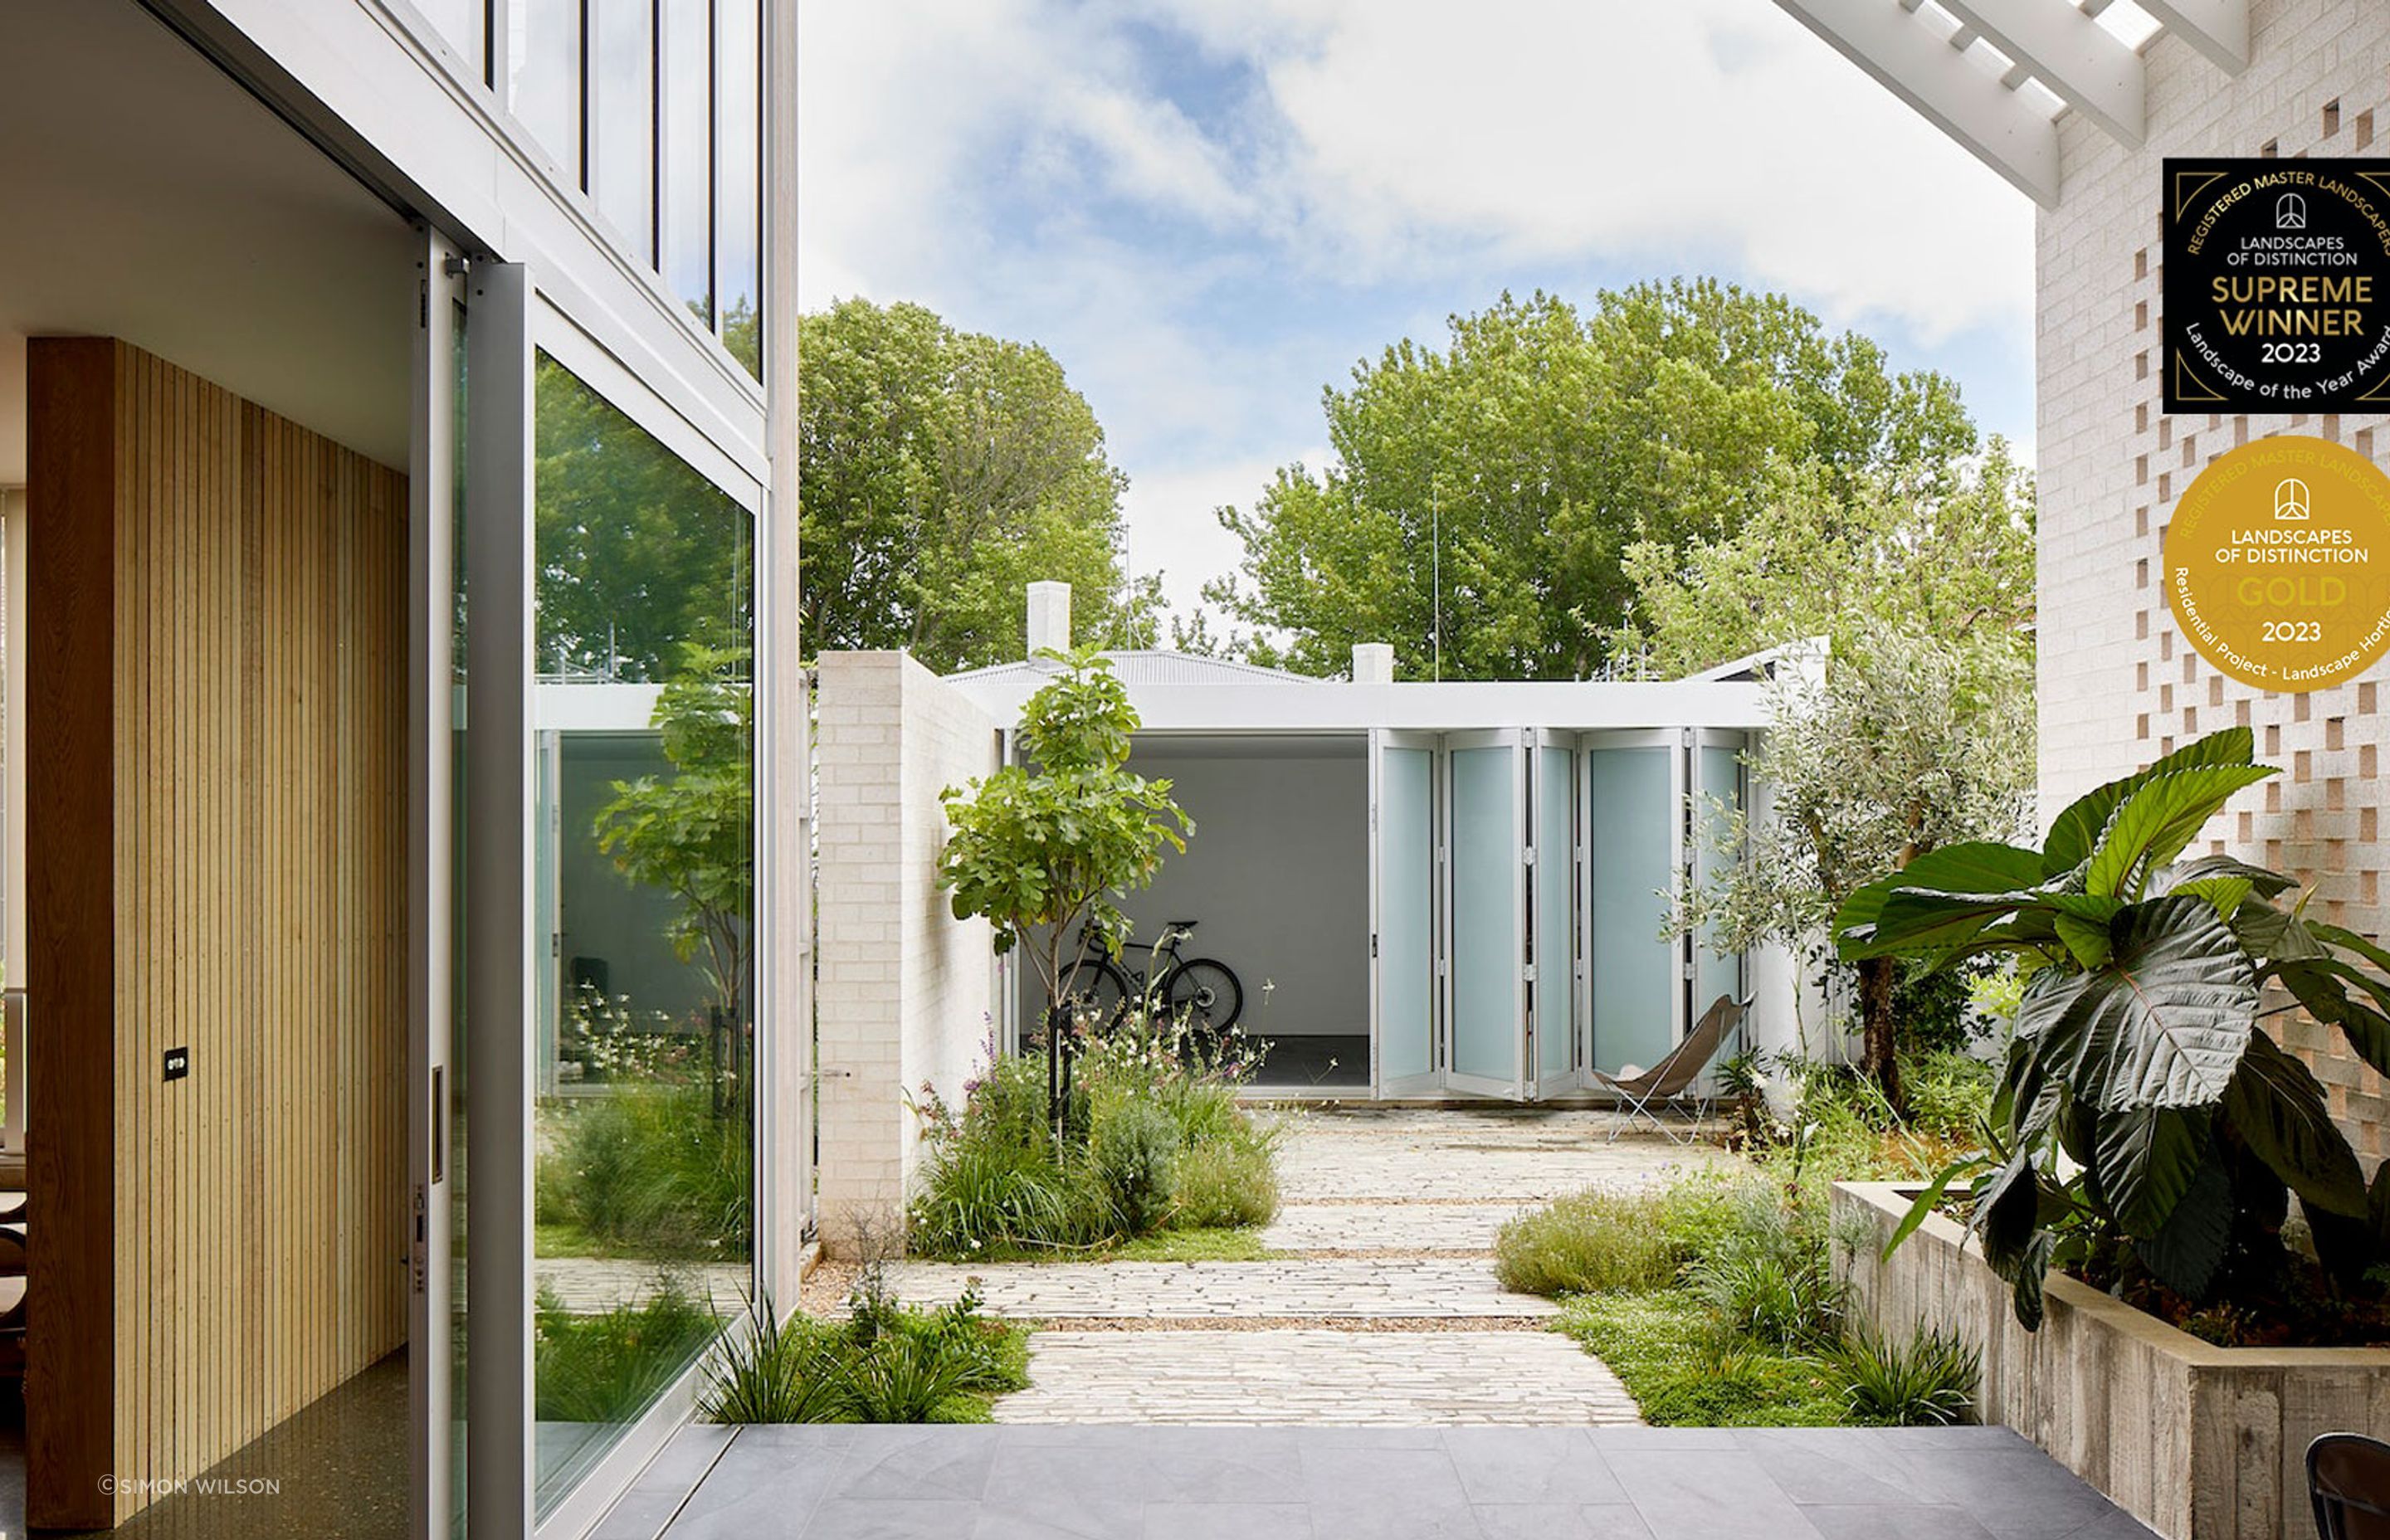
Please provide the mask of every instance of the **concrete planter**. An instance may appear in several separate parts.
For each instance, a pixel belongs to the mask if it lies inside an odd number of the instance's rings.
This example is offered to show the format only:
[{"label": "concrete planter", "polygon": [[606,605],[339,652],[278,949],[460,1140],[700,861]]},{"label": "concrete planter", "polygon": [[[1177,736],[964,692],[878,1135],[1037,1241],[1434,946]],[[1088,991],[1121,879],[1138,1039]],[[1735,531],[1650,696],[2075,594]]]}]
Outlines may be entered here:
[{"label": "concrete planter", "polygon": [[1851,1257],[1836,1246],[1835,1268],[1851,1289],[1851,1310],[1884,1331],[1907,1336],[1921,1320],[1958,1330],[1983,1349],[1980,1419],[2013,1428],[2160,1534],[2179,1540],[2270,1540],[2311,1533],[2313,1521],[2305,1485],[2304,1453],[2311,1439],[2329,1431],[2356,1431],[2390,1438],[2390,1349],[2229,1349],[2213,1346],[2073,1279],[2052,1273],[2046,1287],[2047,1316],[2039,1332],[2026,1332],[2015,1320],[2009,1292],[1957,1223],[1936,1214],[1885,1260],[1881,1250],[1907,1211],[1912,1187],[1870,1183],[1837,1185],[1831,1203],[1838,1236],[1863,1227],[1878,1238]]}]

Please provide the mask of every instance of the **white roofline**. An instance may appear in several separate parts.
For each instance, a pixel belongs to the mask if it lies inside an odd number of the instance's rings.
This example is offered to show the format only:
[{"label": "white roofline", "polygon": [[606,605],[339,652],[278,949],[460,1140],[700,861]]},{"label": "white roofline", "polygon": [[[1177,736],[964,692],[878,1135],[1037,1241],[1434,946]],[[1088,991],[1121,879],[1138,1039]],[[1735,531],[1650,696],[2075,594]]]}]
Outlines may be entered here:
[{"label": "white roofline", "polygon": [[[1692,680],[1656,682],[1409,682],[1366,684],[1331,681],[1302,689],[1223,684],[1132,685],[1128,690],[1145,730],[1163,732],[1362,732],[1373,728],[1458,730],[1512,727],[1589,728],[1713,727],[1732,730],[1765,728],[1769,721],[1766,687],[1760,684]],[[1034,686],[1025,682],[954,679],[945,682],[1001,724],[1015,723]]]}]

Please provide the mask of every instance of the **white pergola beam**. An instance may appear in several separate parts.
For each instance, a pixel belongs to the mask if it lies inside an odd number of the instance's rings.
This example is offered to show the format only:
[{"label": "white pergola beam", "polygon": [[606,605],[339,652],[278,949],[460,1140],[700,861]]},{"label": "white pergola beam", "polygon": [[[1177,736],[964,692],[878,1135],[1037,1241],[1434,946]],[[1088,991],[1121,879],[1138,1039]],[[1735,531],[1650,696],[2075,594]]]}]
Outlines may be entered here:
[{"label": "white pergola beam", "polygon": [[2056,127],[1994,75],[1972,62],[1920,18],[1892,0],[1777,0],[1778,5],[2009,181],[2047,208],[2059,201],[2060,160]]},{"label": "white pergola beam", "polygon": [[1940,0],[1948,10],[1985,35],[2058,96],[2127,147],[2139,148],[2146,138],[2144,71],[2139,55],[2067,0]]},{"label": "white pergola beam", "polygon": [[2226,71],[2237,75],[2247,68],[2251,52],[2247,0],[2140,0],[2140,6]]}]

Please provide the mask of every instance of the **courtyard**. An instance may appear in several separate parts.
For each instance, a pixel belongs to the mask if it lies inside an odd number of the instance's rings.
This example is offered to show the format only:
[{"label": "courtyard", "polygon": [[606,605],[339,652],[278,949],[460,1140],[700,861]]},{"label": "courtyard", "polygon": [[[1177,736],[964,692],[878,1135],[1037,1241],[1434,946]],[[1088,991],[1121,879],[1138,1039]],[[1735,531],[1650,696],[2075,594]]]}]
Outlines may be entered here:
[{"label": "courtyard", "polygon": [[[1734,1163],[1721,1149],[1630,1136],[1610,1143],[1610,1113],[1581,1110],[1312,1109],[1286,1113],[1282,1205],[1254,1261],[893,1265],[893,1283],[907,1303],[944,1303],[976,1278],[988,1314],[1031,1323],[1030,1388],[996,1402],[996,1427],[691,1427],[681,1432],[599,1534],[862,1536],[1932,1536],[1960,1540],[2127,1540],[2149,1532],[2008,1429],[1650,1429],[1614,1374],[1553,1328],[1553,1302],[1504,1290],[1494,1274],[1495,1235],[1506,1218],[1568,1192],[1661,1183],[1691,1164]],[[808,1284],[809,1308],[833,1310],[854,1273],[833,1263]]]}]

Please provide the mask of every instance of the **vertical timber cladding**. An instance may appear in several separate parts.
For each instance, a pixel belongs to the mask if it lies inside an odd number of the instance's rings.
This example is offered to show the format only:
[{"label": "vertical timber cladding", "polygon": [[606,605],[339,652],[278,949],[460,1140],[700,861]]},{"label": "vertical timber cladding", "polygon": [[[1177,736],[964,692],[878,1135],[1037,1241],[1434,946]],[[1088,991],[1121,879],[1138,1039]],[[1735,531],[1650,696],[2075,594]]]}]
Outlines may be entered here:
[{"label": "vertical timber cladding", "polygon": [[[109,339],[36,340],[29,346],[32,762],[29,767],[30,1073],[32,1250],[29,1517],[35,1525],[107,1525],[146,1504],[133,1481],[193,1477],[402,1343],[405,1328],[405,478],[149,354]],[[186,1047],[188,1074],[166,1081],[164,1057]]]}]

